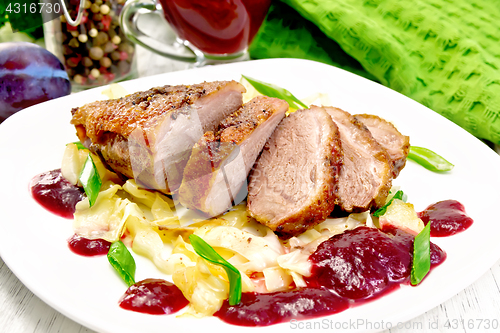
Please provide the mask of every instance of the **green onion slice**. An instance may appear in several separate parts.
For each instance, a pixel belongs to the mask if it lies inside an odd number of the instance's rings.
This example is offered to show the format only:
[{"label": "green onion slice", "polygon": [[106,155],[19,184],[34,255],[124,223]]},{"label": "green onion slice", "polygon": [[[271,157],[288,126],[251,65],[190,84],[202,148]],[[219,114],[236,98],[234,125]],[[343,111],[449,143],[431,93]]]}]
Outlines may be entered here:
[{"label": "green onion slice", "polygon": [[90,208],[94,204],[96,200],[101,187],[102,183],[101,179],[96,167],[90,154],[89,154],[85,162],[81,172],[79,176],[79,179],[89,200]]},{"label": "green onion slice", "polygon": [[246,79],[257,91],[264,95],[271,97],[279,98],[284,100],[288,102],[289,106],[295,109],[308,108],[307,106],[287,90],[272,84],[263,82],[249,77],[242,74],[242,77]]},{"label": "green onion slice", "polygon": [[441,156],[430,150],[426,148],[414,146],[410,146],[408,158],[416,162],[424,167],[429,170],[436,172],[443,172],[452,170],[454,166],[453,164],[449,162]]},{"label": "green onion slice", "polygon": [[135,283],[135,276],[136,266],[135,261],[133,257],[127,248],[122,241],[118,241],[111,244],[110,248],[107,255],[108,260],[112,266],[123,280],[129,287]]},{"label": "green onion slice", "polygon": [[239,303],[241,299],[242,287],[242,282],[241,275],[238,269],[229,263],[223,258],[207,243],[203,239],[196,235],[192,234],[189,237],[191,244],[198,255],[208,261],[212,263],[223,267],[226,272],[228,276],[230,286],[229,297],[229,305],[235,305]]},{"label": "green onion slice", "polygon": [[393,201],[395,199],[397,199],[402,200],[406,202],[406,196],[402,190],[398,190],[392,198],[382,207],[377,210],[373,213],[373,216],[378,217],[379,217],[385,214],[387,210],[387,209]]},{"label": "green onion slice", "polygon": [[411,285],[418,285],[424,278],[430,270],[431,263],[430,260],[430,221],[421,232],[416,236],[414,241],[413,260],[411,274]]}]

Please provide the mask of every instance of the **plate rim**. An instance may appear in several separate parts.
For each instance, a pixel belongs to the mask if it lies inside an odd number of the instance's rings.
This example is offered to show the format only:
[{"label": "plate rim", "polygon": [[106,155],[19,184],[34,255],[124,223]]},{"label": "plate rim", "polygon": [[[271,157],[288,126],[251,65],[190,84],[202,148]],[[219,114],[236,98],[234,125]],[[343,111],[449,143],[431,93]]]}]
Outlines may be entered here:
[{"label": "plate rim", "polygon": [[[24,285],[44,301],[59,312],[84,326],[88,327],[97,331],[110,332],[115,332],[102,327],[96,327],[90,324],[63,307],[52,299],[39,291],[39,288],[33,285],[32,281],[22,273],[18,274],[19,270],[16,263],[13,263],[8,255],[4,257],[5,252],[3,238],[0,233],[0,255],[5,263]],[[356,80],[364,80],[372,82],[366,79],[338,68],[315,62],[306,60],[292,59],[265,59],[263,60],[254,60],[249,62],[223,65],[218,65],[217,69],[224,65],[227,70],[244,67],[250,67],[250,65],[261,66],[266,66],[274,68],[281,66],[309,66],[313,67],[318,66],[332,71],[332,73],[356,76]],[[46,108],[59,105],[64,105],[69,101],[76,99],[83,99],[89,96],[95,96],[107,87],[97,87],[83,92],[40,104],[28,108],[9,118],[0,125],[0,139],[5,131],[4,128],[15,122],[20,118],[41,108]],[[165,73],[149,77],[141,78],[121,83],[122,86],[131,87],[138,83],[142,84],[174,76],[178,77],[182,73],[190,75],[194,73],[196,75],[214,71],[215,67],[210,68],[207,67],[203,68],[191,69],[184,71]],[[473,274],[467,275],[467,279],[461,281],[459,292],[475,281],[497,262],[500,257],[500,251],[498,255],[488,257],[488,260],[480,265],[481,269]],[[406,321],[419,315],[452,297],[457,291],[450,290],[433,303],[437,303],[430,308],[426,305],[422,305],[418,308],[419,313],[411,312],[398,317]],[[419,109],[424,108],[434,113],[434,112],[422,105],[386,87],[380,86],[388,90],[391,96],[398,96],[393,93],[397,94],[409,104],[415,103]],[[456,128],[459,133],[461,129],[464,135],[471,135],[463,129]],[[500,250],[500,244],[494,248]],[[0,153],[2,150],[2,145],[0,142]],[[0,220],[0,228],[3,223]],[[271,325],[271,329],[277,327]]]}]

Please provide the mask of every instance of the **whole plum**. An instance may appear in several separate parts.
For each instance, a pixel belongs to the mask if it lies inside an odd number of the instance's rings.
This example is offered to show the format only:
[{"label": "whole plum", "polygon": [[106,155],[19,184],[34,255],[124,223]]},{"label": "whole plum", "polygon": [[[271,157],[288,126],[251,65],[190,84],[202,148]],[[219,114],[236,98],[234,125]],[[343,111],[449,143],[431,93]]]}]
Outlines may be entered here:
[{"label": "whole plum", "polygon": [[20,110],[38,103],[53,99],[70,94],[71,90],[71,84],[67,74],[63,66],[57,57],[45,49],[35,44],[27,42],[9,42],[5,43],[0,43],[0,123],[8,117]]}]

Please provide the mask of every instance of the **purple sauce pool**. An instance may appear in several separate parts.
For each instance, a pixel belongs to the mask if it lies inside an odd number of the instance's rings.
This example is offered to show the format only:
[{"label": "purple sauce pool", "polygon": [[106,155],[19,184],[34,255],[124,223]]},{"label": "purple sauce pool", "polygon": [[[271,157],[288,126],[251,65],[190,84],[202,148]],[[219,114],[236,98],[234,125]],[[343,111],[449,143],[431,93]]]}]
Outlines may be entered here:
[{"label": "purple sauce pool", "polygon": [[[242,326],[266,326],[295,319],[315,318],[340,312],[358,304],[380,297],[396,289],[403,283],[408,283],[411,270],[414,236],[400,230],[391,228],[383,231],[373,228],[360,227],[332,237],[318,246],[316,251],[309,258],[313,265],[311,276],[305,278],[308,287],[270,293],[243,293],[241,303],[231,307],[226,300],[215,316],[230,324]],[[177,312],[189,303],[178,288],[170,282],[157,279],[147,279],[133,284],[120,299],[120,306],[128,310],[150,314],[169,314]],[[43,207],[60,216],[72,219],[76,203],[85,197],[82,190],[66,181],[62,176],[60,170],[54,170],[35,176],[30,185],[33,196]],[[467,229],[474,222],[465,212],[463,205],[452,199],[433,204],[418,214],[425,224],[431,222],[431,236],[448,236]],[[72,251],[80,255],[89,256],[106,254],[109,250],[110,243],[103,240],[89,240],[75,235],[67,241]],[[431,269],[446,260],[446,253],[431,242]]]},{"label": "purple sauce pool", "polygon": [[468,229],[474,221],[466,214],[464,206],[459,202],[455,200],[445,200],[433,204],[429,206],[423,211],[417,214],[426,226],[430,220],[431,226],[431,236],[436,237],[441,237],[450,236]]},{"label": "purple sauce pool", "polygon": [[76,204],[85,197],[84,191],[80,188],[68,182],[62,175],[60,169],[45,172],[38,175],[33,178],[30,184],[31,193],[36,201],[45,208],[51,212],[59,216],[70,219],[73,218]]},{"label": "purple sauce pool", "polygon": [[[230,307],[226,299],[221,309],[214,315],[228,323],[243,326],[266,326],[294,319],[303,319],[328,315],[343,311],[356,304],[374,299],[396,289],[403,283],[408,283],[411,271],[414,236],[398,229],[390,229],[383,232],[375,228],[359,227],[334,236],[319,245],[317,249],[309,258],[313,265],[311,276],[305,278],[308,287],[287,291],[268,294],[243,293],[241,303]],[[435,267],[445,260],[447,254],[437,246],[431,243],[431,267]]]},{"label": "purple sauce pool", "polygon": [[105,240],[101,239],[89,239],[81,237],[77,235],[73,235],[68,241],[68,245],[71,250],[75,253],[82,256],[87,256],[106,255],[109,251],[111,243]]},{"label": "purple sauce pool", "polygon": [[150,314],[159,315],[175,313],[185,307],[189,302],[183,295],[177,286],[167,281],[160,279],[147,279],[136,283],[129,288],[119,301],[120,307],[127,310]]}]

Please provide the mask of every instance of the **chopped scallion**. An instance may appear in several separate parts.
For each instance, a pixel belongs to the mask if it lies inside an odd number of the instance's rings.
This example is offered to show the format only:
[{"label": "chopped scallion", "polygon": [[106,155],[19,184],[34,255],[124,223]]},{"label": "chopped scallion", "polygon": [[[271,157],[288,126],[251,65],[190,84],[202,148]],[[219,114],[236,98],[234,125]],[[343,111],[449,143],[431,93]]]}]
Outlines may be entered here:
[{"label": "chopped scallion", "polygon": [[108,260],[112,266],[123,280],[129,287],[135,283],[135,274],[136,266],[135,261],[133,257],[130,253],[126,246],[120,240],[111,244],[110,248],[107,255]]},{"label": "chopped scallion", "polygon": [[270,97],[279,98],[284,100],[288,103],[291,108],[297,109],[304,108],[308,108],[307,106],[287,90],[272,84],[263,82],[249,77],[244,75],[241,76],[248,81],[256,90],[262,94]]},{"label": "chopped scallion", "polygon": [[230,288],[229,295],[229,305],[235,305],[239,303],[241,299],[242,287],[242,283],[241,274],[238,269],[229,263],[224,259],[207,243],[203,239],[198,236],[191,234],[189,237],[191,244],[198,255],[208,261],[216,265],[222,266],[226,272],[228,276]]},{"label": "chopped scallion", "polygon": [[414,243],[413,258],[411,274],[411,285],[418,285],[422,281],[429,271],[431,266],[430,257],[430,221],[425,227],[415,238]]},{"label": "chopped scallion", "polygon": [[436,172],[442,172],[449,171],[453,169],[454,165],[433,151],[426,148],[414,146],[410,146],[408,158],[416,162],[424,167],[429,170]]},{"label": "chopped scallion", "polygon": [[85,162],[81,172],[79,176],[79,179],[89,200],[90,207],[92,207],[96,200],[101,187],[102,183],[101,179],[96,167],[90,154],[89,154]]},{"label": "chopped scallion", "polygon": [[393,201],[395,199],[406,201],[406,196],[403,191],[399,190],[398,190],[392,198],[382,207],[377,210],[373,213],[373,216],[378,217],[379,217],[385,214],[387,210],[387,209]]}]

